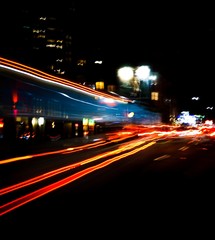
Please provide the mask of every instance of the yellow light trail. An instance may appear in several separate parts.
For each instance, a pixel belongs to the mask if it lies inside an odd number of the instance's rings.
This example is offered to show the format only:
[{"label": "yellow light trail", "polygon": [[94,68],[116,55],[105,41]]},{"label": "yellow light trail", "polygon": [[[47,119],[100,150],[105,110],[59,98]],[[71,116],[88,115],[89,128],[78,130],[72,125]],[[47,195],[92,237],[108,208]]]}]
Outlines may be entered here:
[{"label": "yellow light trail", "polygon": [[[147,148],[157,143],[152,141],[147,144],[143,146],[137,147],[137,145],[136,144],[135,149],[127,152],[118,156],[113,157],[106,160],[94,166],[89,167],[85,169],[73,174],[70,176],[60,180],[56,182],[41,188],[23,196],[16,199],[5,204],[1,206],[0,207],[0,216],[1,216],[12,211],[21,206],[38,198],[70,183],[80,178],[97,170],[105,167],[111,164],[124,158],[134,154]],[[90,161],[88,160],[84,160],[83,162],[82,160],[82,165]]]}]

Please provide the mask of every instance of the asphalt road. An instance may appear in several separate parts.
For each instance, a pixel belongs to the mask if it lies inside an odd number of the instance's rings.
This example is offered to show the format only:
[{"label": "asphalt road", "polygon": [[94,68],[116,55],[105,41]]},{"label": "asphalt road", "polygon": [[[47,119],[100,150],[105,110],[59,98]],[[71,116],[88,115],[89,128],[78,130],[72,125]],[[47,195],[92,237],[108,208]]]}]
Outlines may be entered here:
[{"label": "asphalt road", "polygon": [[[17,229],[17,236],[28,236],[28,231],[36,237],[44,233],[48,236],[56,236],[61,233],[62,238],[111,238],[127,237],[135,239],[158,236],[182,237],[186,234],[192,237],[201,233],[205,236],[213,234],[214,212],[215,153],[214,148],[215,144],[213,140],[199,139],[188,145],[191,139],[162,139],[158,141],[151,147],[123,159],[117,162],[83,177],[74,182],[48,194],[15,210],[1,218],[1,225],[5,229],[13,228]],[[6,231],[9,235],[14,232]]]}]

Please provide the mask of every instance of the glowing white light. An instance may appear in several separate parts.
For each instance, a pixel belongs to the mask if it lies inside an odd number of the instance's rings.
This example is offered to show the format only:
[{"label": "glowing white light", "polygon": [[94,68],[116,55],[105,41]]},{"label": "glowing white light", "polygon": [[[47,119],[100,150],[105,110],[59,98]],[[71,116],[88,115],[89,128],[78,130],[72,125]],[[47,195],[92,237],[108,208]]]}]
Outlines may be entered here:
[{"label": "glowing white light", "polygon": [[155,81],[157,79],[157,75],[151,75],[150,74],[149,79]]},{"label": "glowing white light", "polygon": [[39,117],[38,120],[38,125],[41,126],[43,125],[45,120],[44,121],[44,117]]},{"label": "glowing white light", "polygon": [[105,98],[103,101],[106,103],[113,103],[116,102],[112,99],[109,99]]},{"label": "glowing white light", "polygon": [[178,119],[179,123],[182,124],[195,125],[196,123],[196,116],[192,115],[190,115],[188,111],[185,111],[181,112],[181,113]]},{"label": "glowing white light", "polygon": [[147,66],[141,66],[137,68],[135,72],[136,75],[139,80],[146,80],[148,79],[150,75],[150,71],[151,71],[149,67]]},{"label": "glowing white light", "polygon": [[102,64],[102,61],[97,61],[99,60],[95,61],[95,64]]},{"label": "glowing white light", "polygon": [[205,123],[207,125],[212,126],[213,124],[213,120],[206,120]]},{"label": "glowing white light", "polygon": [[127,117],[128,115],[128,118],[132,118],[134,116],[134,112],[129,112],[131,113],[128,113]]},{"label": "glowing white light", "polygon": [[134,71],[132,67],[122,67],[124,68],[120,68],[117,73],[118,77],[123,81],[128,81],[132,79],[134,75]]},{"label": "glowing white light", "polygon": [[192,100],[199,100],[199,97],[192,97]]}]

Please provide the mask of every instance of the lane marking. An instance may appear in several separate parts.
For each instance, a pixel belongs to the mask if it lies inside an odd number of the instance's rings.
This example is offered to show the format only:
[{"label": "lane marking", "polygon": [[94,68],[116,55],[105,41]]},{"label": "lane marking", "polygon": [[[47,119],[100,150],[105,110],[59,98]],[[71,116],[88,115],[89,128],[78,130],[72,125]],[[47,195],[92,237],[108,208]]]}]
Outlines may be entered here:
[{"label": "lane marking", "polygon": [[185,146],[178,149],[181,151],[185,151],[190,147]]},{"label": "lane marking", "polygon": [[154,161],[161,160],[165,159],[170,157],[170,155],[165,154],[165,155],[155,158]]}]

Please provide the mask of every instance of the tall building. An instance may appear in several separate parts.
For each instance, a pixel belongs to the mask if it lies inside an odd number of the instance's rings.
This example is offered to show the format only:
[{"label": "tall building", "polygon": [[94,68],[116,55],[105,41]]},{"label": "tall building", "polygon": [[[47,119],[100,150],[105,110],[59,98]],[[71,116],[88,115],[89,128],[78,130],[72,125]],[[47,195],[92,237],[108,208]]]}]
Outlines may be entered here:
[{"label": "tall building", "polygon": [[[70,21],[72,26],[73,20],[73,8],[66,8],[58,11],[54,8],[46,9],[30,9],[22,9],[22,16],[20,24],[20,33],[22,37],[20,40],[20,50],[23,52],[18,52],[19,56],[23,56],[22,60],[29,64],[52,74],[69,76],[69,74],[72,62],[72,28],[67,27],[66,21]],[[61,15],[63,11],[64,15]]]},{"label": "tall building", "polygon": [[[8,21],[6,31],[2,31],[5,33],[5,41],[2,41],[0,49],[0,55],[22,63],[39,69],[48,73],[56,75],[82,83],[91,87],[97,85],[94,83],[108,81],[112,77],[108,73],[113,70],[105,66],[103,51],[100,41],[89,41],[94,37],[89,34],[89,31],[85,31],[85,26],[87,17],[78,10],[82,9],[76,7],[76,1],[74,0],[67,6],[31,7],[27,6],[18,8],[13,10],[10,15],[6,14],[5,20]],[[103,85],[107,89],[107,83]]]},{"label": "tall building", "polygon": [[34,7],[19,7],[16,9],[11,10],[10,14],[5,14],[4,19],[6,22],[5,28],[2,32],[2,37],[1,41],[0,54],[4,57],[19,61],[23,63],[50,73],[58,75],[65,75],[69,76],[72,69],[71,68],[74,56],[73,49],[74,47],[72,42],[73,40],[75,29],[75,13],[76,15],[75,3],[71,2],[69,7],[63,7],[59,6],[55,7],[50,6],[45,8],[40,6]]},{"label": "tall building", "polygon": [[[5,21],[0,40],[0,56],[8,58],[38,69],[45,72],[70,80],[101,91],[107,91],[113,94],[118,94],[126,96],[120,90],[120,86],[116,72],[119,67],[114,55],[107,51],[113,48],[108,40],[108,34],[113,34],[107,32],[107,35],[101,36],[99,30],[100,22],[94,20],[100,20],[99,16],[92,17],[85,7],[83,12],[83,7],[78,4],[76,8],[77,0],[70,1],[70,6],[64,6],[32,7],[27,6],[14,9],[10,13],[2,14],[0,20]],[[157,95],[153,95],[153,101],[150,101],[149,87],[146,86],[147,92],[142,91],[142,95],[145,93],[147,97],[146,105],[152,108],[162,108],[162,94]],[[168,105],[165,109],[171,109]]]}]

